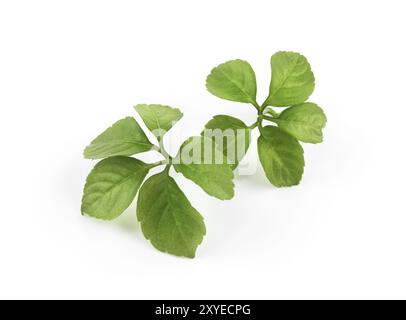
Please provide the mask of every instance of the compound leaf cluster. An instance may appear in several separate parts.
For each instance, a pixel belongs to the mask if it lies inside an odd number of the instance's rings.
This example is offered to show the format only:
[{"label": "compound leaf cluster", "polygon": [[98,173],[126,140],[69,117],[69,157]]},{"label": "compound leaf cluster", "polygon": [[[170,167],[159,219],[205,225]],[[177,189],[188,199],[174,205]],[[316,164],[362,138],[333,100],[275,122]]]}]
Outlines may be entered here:
[{"label": "compound leaf cluster", "polygon": [[[299,53],[282,51],[274,54],[271,58],[271,79],[268,96],[260,106],[256,99],[256,90],[257,86],[255,74],[249,63],[241,60],[232,60],[219,65],[212,70],[206,81],[206,86],[209,92],[220,98],[240,102],[251,103],[257,111],[258,117],[256,123],[250,126],[245,125],[241,120],[223,115],[216,116],[206,124],[206,129],[211,129],[217,127],[223,130],[235,130],[236,127],[245,129],[249,131],[259,127],[260,135],[257,142],[259,158],[267,178],[275,187],[283,187],[297,185],[301,180],[304,169],[304,161],[303,150],[299,141],[310,143],[320,143],[323,139],[322,131],[326,124],[327,119],[323,111],[317,104],[306,101],[313,92],[315,85],[315,78],[307,59]],[[233,169],[237,167],[239,162],[244,155],[241,149],[246,152],[248,147],[244,148],[235,148],[234,152],[240,151],[239,155],[235,154],[231,156],[236,159]],[[286,108],[279,114],[271,107],[282,107]],[[277,126],[263,125],[263,121],[269,121]],[[249,139],[245,139],[245,143],[249,145]],[[225,151],[227,146],[222,145]]]},{"label": "compound leaf cluster", "polygon": [[[179,109],[161,105],[152,105],[140,104],[135,107],[145,125],[156,137],[158,145],[150,142],[142,128],[133,117],[128,117],[117,122],[98,136],[84,151],[85,158],[94,159],[102,159],[88,175],[84,190],[81,209],[82,213],[99,219],[110,220],[117,218],[130,206],[139,191],[137,203],[137,216],[145,237],[159,250],[175,255],[189,257],[194,257],[197,247],[202,241],[205,231],[204,219],[192,205],[170,174],[170,167],[174,166],[177,172],[194,182],[210,195],[222,199],[231,199],[234,195],[233,171],[226,162],[222,153],[216,152],[222,156],[219,162],[195,163],[195,155],[183,151],[195,149],[195,144],[201,144],[209,139],[202,136],[190,137],[180,148],[177,157],[173,158],[166,151],[163,144],[163,136],[183,116]],[[160,152],[164,159],[160,162],[148,164],[129,156],[148,151]],[[151,169],[160,166],[166,166],[163,171],[144,180]],[[210,139],[210,148],[216,148]]]}]

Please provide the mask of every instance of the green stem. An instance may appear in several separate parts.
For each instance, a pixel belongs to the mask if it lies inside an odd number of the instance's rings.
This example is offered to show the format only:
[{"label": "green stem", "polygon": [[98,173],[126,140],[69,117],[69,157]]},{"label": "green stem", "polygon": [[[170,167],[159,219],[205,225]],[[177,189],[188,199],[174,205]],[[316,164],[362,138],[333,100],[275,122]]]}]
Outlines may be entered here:
[{"label": "green stem", "polygon": [[168,175],[169,175],[169,171],[171,166],[170,162],[169,164],[167,164],[164,170],[164,172]]},{"label": "green stem", "polygon": [[271,92],[263,103],[260,108],[260,112],[263,113],[263,112],[267,106],[271,106],[270,105],[268,102],[271,98],[272,95]]},{"label": "green stem", "polygon": [[262,118],[258,118],[258,127],[261,134],[262,134],[263,130],[262,122]]},{"label": "green stem", "polygon": [[163,165],[167,165],[167,161],[165,160],[161,160],[163,161],[154,162],[156,163],[151,163],[149,166],[151,169],[158,166]]},{"label": "green stem", "polygon": [[262,115],[263,119],[265,119],[269,121],[276,122],[276,119],[275,118],[263,115],[263,117]]},{"label": "green stem", "polygon": [[265,101],[260,107],[257,102],[252,103],[257,110],[258,112],[258,117],[256,122],[250,126],[248,127],[251,129],[255,129],[253,128],[258,127],[259,130],[262,135],[263,129],[262,121],[265,119],[266,120],[275,122],[276,118],[280,115],[270,107],[266,110],[272,115],[272,117],[264,115],[265,110],[268,106],[267,102],[269,98],[269,95],[268,97]]},{"label": "green stem", "polygon": [[256,108],[259,113],[261,109],[261,108],[257,102],[255,101],[252,102],[252,103],[255,108]]},{"label": "green stem", "polygon": [[151,149],[151,150],[155,151],[160,152],[160,147],[156,145],[153,145]]},{"label": "green stem", "polygon": [[253,129],[257,127],[259,123],[259,118],[257,121],[247,128],[252,129]]},{"label": "green stem", "polygon": [[162,154],[165,159],[166,159],[167,163],[169,163],[172,158],[165,149],[164,146],[162,137],[158,137],[159,146],[159,150],[158,151]]},{"label": "green stem", "polygon": [[267,103],[268,97],[260,107],[259,112],[262,114],[266,107],[268,106]]}]

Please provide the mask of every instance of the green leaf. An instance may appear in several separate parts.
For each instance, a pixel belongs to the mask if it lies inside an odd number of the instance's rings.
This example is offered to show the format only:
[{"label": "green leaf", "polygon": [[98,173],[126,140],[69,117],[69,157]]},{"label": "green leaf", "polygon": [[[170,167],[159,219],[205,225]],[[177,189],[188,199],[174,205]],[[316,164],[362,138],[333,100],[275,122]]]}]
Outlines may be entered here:
[{"label": "green leaf", "polygon": [[153,146],[141,128],[133,117],[127,117],[118,121],[100,135],[87,146],[84,152],[84,157],[88,159],[99,159],[114,156],[123,155],[127,156],[151,150]]},{"label": "green leaf", "polygon": [[303,173],[304,165],[304,161],[303,150],[298,141],[290,135],[277,127],[271,126],[263,127],[260,137],[258,139],[258,152],[260,161],[267,177],[271,183],[277,187],[290,186],[299,184]]},{"label": "green leaf", "polygon": [[289,106],[305,102],[314,90],[315,82],[314,76],[309,63],[308,63],[306,58],[298,53],[292,52],[276,52],[271,58],[272,77],[271,79],[269,95],[264,105],[279,106]]},{"label": "green leaf", "polygon": [[194,182],[210,195],[222,200],[231,199],[234,195],[233,171],[227,163],[227,160],[222,153],[216,146],[211,139],[200,136],[190,138],[183,143],[176,158],[176,162],[174,165],[175,170]]},{"label": "green leaf", "polygon": [[206,86],[209,92],[220,98],[233,101],[251,103],[256,105],[256,97],[257,89],[255,73],[248,62],[240,60],[233,60],[221,64],[212,70],[206,81]]},{"label": "green leaf", "polygon": [[157,104],[151,104],[149,105],[145,104],[138,104],[135,108],[143,120],[145,124],[148,128],[157,138],[161,138],[166,132],[170,130],[175,123],[182,118],[183,114],[179,109]]},{"label": "green leaf", "polygon": [[290,134],[297,139],[304,142],[315,143],[320,143],[323,139],[322,129],[325,127],[327,119],[322,109],[314,103],[305,103],[285,109],[276,119],[273,120],[279,127]]},{"label": "green leaf", "polygon": [[250,145],[250,130],[245,123],[238,119],[227,115],[215,115],[205,126],[205,130],[201,134],[212,139],[227,158],[228,162],[233,170],[237,167],[239,163],[245,155]]},{"label": "green leaf", "polygon": [[150,166],[137,159],[122,156],[118,156],[105,159],[98,163],[90,173],[85,184],[81,209],[82,213],[97,218],[108,220],[118,217],[132,202],[142,182],[150,169]]},{"label": "green leaf", "polygon": [[148,178],[141,188],[137,205],[137,217],[140,222],[144,236],[151,241],[152,245],[160,251],[167,252],[174,255],[194,258],[197,247],[202,241],[206,231],[203,219],[199,213],[190,203],[184,194],[173,179],[165,171]]}]

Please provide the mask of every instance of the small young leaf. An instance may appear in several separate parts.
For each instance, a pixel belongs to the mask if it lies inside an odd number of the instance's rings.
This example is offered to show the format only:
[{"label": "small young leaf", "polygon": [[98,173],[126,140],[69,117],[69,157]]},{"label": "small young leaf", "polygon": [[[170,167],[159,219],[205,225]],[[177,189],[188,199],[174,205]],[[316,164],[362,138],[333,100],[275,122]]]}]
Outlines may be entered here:
[{"label": "small young leaf", "polygon": [[264,112],[265,115],[270,115],[275,118],[277,118],[279,115],[280,114],[272,109],[273,108],[267,107]]},{"label": "small young leaf", "polygon": [[154,247],[161,251],[179,256],[183,256],[191,258],[195,257],[197,246],[201,243],[206,231],[203,219],[199,213],[190,203],[184,194],[173,179],[166,172],[162,172],[151,177],[144,183],[140,190],[137,206],[137,217],[140,222],[143,233],[146,239],[149,239]]},{"label": "small young leaf", "polygon": [[303,149],[302,148],[297,140],[277,127],[271,126],[263,127],[260,137],[258,139],[258,152],[260,161],[267,177],[271,183],[277,187],[290,186],[299,184],[303,173],[304,163]]},{"label": "small young leaf", "polygon": [[219,66],[212,69],[211,74],[207,77],[206,86],[209,92],[218,97],[223,99],[240,102],[244,102],[256,104],[256,97],[257,89],[255,73],[248,62],[240,60],[232,60],[219,65]]},{"label": "small young leaf", "polygon": [[305,103],[285,109],[276,119],[273,120],[279,127],[290,134],[297,139],[304,142],[313,143],[320,143],[323,139],[322,129],[325,127],[327,119],[322,109],[313,103]]},{"label": "small young leaf", "polygon": [[87,146],[84,152],[84,157],[88,159],[98,159],[121,155],[127,156],[151,150],[153,146],[141,128],[133,117],[127,117],[118,121],[100,135]]},{"label": "small young leaf", "polygon": [[166,132],[170,130],[175,123],[182,118],[183,114],[179,109],[161,105],[155,104],[148,105],[144,104],[138,104],[135,108],[143,120],[145,124],[148,128],[157,138],[161,138]]},{"label": "small young leaf", "polygon": [[132,202],[141,184],[149,170],[150,166],[137,159],[122,156],[118,156],[105,159],[98,163],[90,173],[87,179],[84,190],[82,201],[82,213],[97,218],[108,220],[118,217]]},{"label": "small young leaf", "polygon": [[[201,134],[212,139],[216,142],[216,144],[227,158],[230,165],[233,170],[236,168],[248,150],[250,143],[250,130],[245,123],[238,119],[227,115],[215,115],[205,126],[205,130]],[[217,130],[221,131],[219,136]]]},{"label": "small young leaf", "polygon": [[231,199],[234,195],[233,172],[221,150],[218,150],[216,146],[211,139],[200,136],[190,138],[183,143],[176,158],[178,163],[174,165],[175,170],[194,182],[210,195],[222,200]]},{"label": "small young leaf", "polygon": [[315,82],[314,76],[309,63],[305,57],[297,53],[291,52],[276,52],[271,58],[272,77],[271,79],[269,95],[265,104],[273,106],[289,106],[305,102],[314,90]]}]

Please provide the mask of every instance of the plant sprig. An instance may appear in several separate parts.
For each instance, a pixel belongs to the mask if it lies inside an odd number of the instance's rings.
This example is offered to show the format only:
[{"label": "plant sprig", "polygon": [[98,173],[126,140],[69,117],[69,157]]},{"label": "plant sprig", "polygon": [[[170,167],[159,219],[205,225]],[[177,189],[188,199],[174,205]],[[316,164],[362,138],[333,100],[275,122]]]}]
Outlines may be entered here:
[{"label": "plant sprig", "polygon": [[[268,96],[262,104],[258,104],[256,76],[248,61],[234,60],[222,64],[212,70],[206,81],[207,90],[219,98],[239,102],[250,103],[256,109],[257,119],[252,125],[246,125],[242,120],[226,115],[216,115],[206,125],[200,136],[189,137],[180,147],[176,157],[171,156],[165,148],[163,140],[165,133],[184,116],[179,109],[161,105],[138,105],[134,107],[148,129],[155,137],[156,143],[151,142],[141,127],[133,117],[127,117],[118,121],[98,136],[84,151],[85,159],[101,159],[87,177],[82,200],[82,213],[99,219],[110,220],[117,218],[129,207],[138,193],[137,214],[144,235],[158,250],[175,255],[193,258],[206,232],[203,217],[192,205],[170,174],[171,168],[197,184],[208,194],[222,200],[231,199],[234,195],[233,172],[247,152],[250,145],[252,130],[259,128],[259,137],[257,141],[259,158],[268,180],[277,187],[298,185],[303,175],[304,165],[303,150],[299,142],[322,143],[326,117],[319,105],[306,101],[314,90],[315,82],[313,73],[305,57],[294,52],[278,52],[271,57],[272,76]],[[160,153],[163,159],[154,163],[146,163],[130,156],[149,151]],[[150,170],[157,167],[163,167],[162,171],[147,178]],[[274,111],[273,107],[285,107],[281,112]]]},{"label": "plant sprig", "polygon": [[[209,194],[220,199],[231,199],[234,194],[233,172],[226,162],[205,164],[187,163],[182,156],[185,146],[189,143],[201,143],[205,138],[200,136],[190,138],[180,147],[178,155],[174,158],[165,150],[163,139],[165,134],[183,115],[178,109],[160,105],[136,105],[136,109],[146,126],[156,137],[158,145],[151,142],[135,119],[131,116],[118,121],[92,141],[83,153],[86,159],[102,159],[89,174],[84,189],[81,209],[82,213],[99,219],[110,220],[117,218],[129,207],[138,192],[137,209],[137,217],[141,224],[143,234],[158,250],[180,256],[194,258],[197,247],[201,242],[206,231],[203,218],[200,214],[191,204],[170,174],[170,169],[173,165],[175,170],[194,182]],[[164,160],[148,164],[129,156],[147,151],[156,151],[160,153]],[[164,166],[164,170],[150,177],[144,181],[150,170],[159,166]]]},{"label": "plant sprig", "polygon": [[[314,103],[306,102],[313,91],[315,86],[315,79],[309,63],[306,58],[298,53],[290,52],[277,52],[271,58],[271,65],[272,73],[268,96],[261,105],[257,103],[257,86],[255,73],[249,63],[239,59],[226,62],[214,68],[206,79],[206,86],[208,91],[219,98],[239,102],[250,103],[257,110],[257,121],[249,127],[239,119],[226,115],[220,115],[216,116],[206,124],[205,128],[212,130],[217,129],[246,130],[248,136],[254,128],[259,128],[260,134],[257,142],[259,158],[268,180],[275,186],[280,187],[297,185],[301,180],[304,168],[304,159],[303,150],[299,141],[310,143],[320,143],[323,139],[322,130],[325,126],[327,119],[322,109]],[[235,152],[243,150],[247,151],[250,143],[250,139],[242,139],[236,142]],[[231,156],[236,159],[235,168],[244,155],[241,151],[238,155]],[[222,143],[222,149],[224,153],[230,155],[227,143]],[[272,107],[287,107],[280,113],[275,111]],[[265,120],[277,126],[264,124]],[[234,134],[236,141],[238,136]],[[219,137],[211,137],[215,140]]]}]

